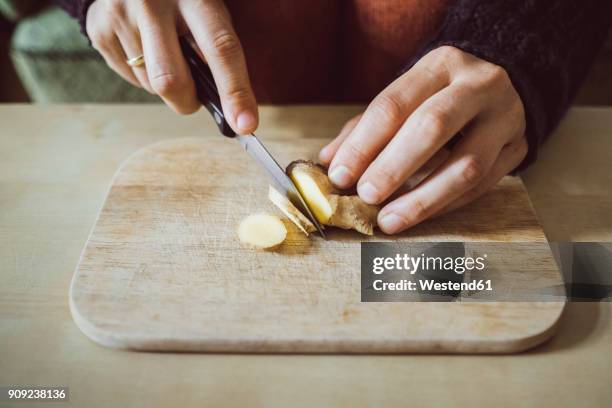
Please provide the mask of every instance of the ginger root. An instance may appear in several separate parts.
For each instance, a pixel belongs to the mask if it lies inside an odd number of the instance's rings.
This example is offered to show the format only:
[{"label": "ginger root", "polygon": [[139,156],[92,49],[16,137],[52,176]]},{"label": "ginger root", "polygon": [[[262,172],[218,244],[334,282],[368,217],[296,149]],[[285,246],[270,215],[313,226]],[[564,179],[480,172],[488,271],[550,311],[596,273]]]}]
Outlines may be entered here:
[{"label": "ginger root", "polygon": [[373,235],[373,231],[377,224],[377,216],[380,209],[378,206],[366,204],[356,195],[349,195],[335,188],[331,183],[322,167],[311,161],[293,161],[287,168],[287,173],[290,177],[300,192],[316,218],[321,224],[346,229],[352,229],[367,235]]},{"label": "ginger root", "polygon": [[253,214],[243,219],[238,228],[238,235],[241,242],[249,246],[264,249],[268,249],[273,248],[281,244],[285,239],[287,235],[287,230],[285,224],[277,216],[266,214]]},{"label": "ginger root", "polygon": [[269,185],[269,191],[268,198],[299,228],[302,232],[308,236],[310,232],[316,231],[316,227],[302,212],[297,209],[289,199],[280,193],[273,187]]}]

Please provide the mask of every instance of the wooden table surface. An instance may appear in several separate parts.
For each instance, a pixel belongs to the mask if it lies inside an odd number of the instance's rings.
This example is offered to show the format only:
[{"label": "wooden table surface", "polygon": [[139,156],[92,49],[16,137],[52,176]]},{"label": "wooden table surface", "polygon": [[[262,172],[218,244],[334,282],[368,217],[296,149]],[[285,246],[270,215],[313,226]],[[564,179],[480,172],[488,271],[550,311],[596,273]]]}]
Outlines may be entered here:
[{"label": "wooden table surface", "polygon": [[[612,303],[569,303],[557,336],[546,344],[524,354],[504,356],[475,356],[221,355],[135,353],[105,349],[88,340],[72,322],[67,303],[68,286],[81,251],[107,192],[112,176],[121,162],[138,148],[163,139],[199,135],[214,125],[202,112],[190,117],[177,117],[162,106],[46,106],[0,105],[0,385],[68,385],[72,406],[256,406],[434,406],[464,402],[474,406],[610,406],[612,402]],[[539,162],[523,176],[537,212],[549,240],[612,241],[612,108],[574,108],[543,150]],[[358,107],[262,108],[262,125],[258,133],[266,138],[332,137],[347,118],[358,111]]]}]

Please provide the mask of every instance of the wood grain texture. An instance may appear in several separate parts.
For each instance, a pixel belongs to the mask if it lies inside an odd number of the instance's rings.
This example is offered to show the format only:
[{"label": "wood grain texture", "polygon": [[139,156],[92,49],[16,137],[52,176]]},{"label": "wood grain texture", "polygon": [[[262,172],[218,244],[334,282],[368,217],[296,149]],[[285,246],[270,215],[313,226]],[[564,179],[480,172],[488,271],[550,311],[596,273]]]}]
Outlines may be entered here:
[{"label": "wood grain texture", "polygon": [[[99,213],[118,165],[139,148],[170,138],[214,134],[216,127],[206,111],[180,118],[163,105],[140,106],[122,104],[81,106],[49,105],[0,105],[0,384],[62,384],[70,387],[70,402],[53,406],[107,407],[111,406],[184,407],[287,407],[304,408],[336,406],[437,407],[468,400],[472,407],[512,407],[523,401],[534,407],[549,406],[560,408],[612,406],[612,302],[569,302],[553,339],[525,353],[510,355],[355,355],[134,353],[101,347],[82,334],[72,320],[66,297],[79,257]],[[612,108],[573,108],[559,129],[542,148],[538,161],[523,179],[548,240],[583,239],[612,241],[612,196],[609,165],[601,165],[612,153]],[[329,138],[335,136],[346,120],[365,108],[348,106],[268,107],[261,107],[261,136],[278,139]]]},{"label": "wood grain texture", "polygon": [[[392,303],[360,304],[359,278],[359,243],[367,237],[344,231],[330,231],[328,240],[306,238],[290,224],[288,239],[278,251],[257,251],[240,247],[235,228],[244,216],[259,211],[276,212],[266,198],[268,179],[236,144],[212,135],[205,138],[190,138],[162,142],[135,153],[120,169],[82,255],[71,286],[70,303],[74,320],[85,334],[105,346],[145,350],[260,352],[319,352],[388,353],[393,352],[504,353],[525,350],[551,337],[564,306],[564,302],[498,303]],[[470,207],[423,224],[395,238],[377,234],[371,240],[458,241],[509,241],[546,242],[520,179],[506,178],[489,194]],[[325,140],[310,139],[298,142],[277,141],[268,145],[284,163],[298,157],[312,157]],[[549,251],[538,256],[538,271],[551,286],[562,283]]]},{"label": "wood grain texture", "polygon": [[612,132],[612,108],[584,108],[570,110],[562,126],[547,141],[539,153],[539,159],[521,176],[528,188],[530,197],[538,210],[539,217],[549,241],[594,242],[609,242],[612,229],[612,149],[610,148]]}]

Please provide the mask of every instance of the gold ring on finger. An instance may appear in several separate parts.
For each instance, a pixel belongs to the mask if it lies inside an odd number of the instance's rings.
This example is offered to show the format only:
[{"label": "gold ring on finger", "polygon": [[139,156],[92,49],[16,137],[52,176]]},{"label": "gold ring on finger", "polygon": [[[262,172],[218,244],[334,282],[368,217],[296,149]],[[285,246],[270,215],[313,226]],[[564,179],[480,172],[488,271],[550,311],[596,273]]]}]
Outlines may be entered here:
[{"label": "gold ring on finger", "polygon": [[133,67],[137,67],[145,64],[144,56],[142,55],[140,55],[135,57],[127,59],[126,62],[129,66]]}]

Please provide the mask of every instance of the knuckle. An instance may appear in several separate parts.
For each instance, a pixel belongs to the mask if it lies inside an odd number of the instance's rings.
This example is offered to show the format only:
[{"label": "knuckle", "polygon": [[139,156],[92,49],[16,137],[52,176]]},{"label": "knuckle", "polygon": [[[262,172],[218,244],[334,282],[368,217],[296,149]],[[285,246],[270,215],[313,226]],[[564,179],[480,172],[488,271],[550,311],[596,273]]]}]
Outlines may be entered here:
[{"label": "knuckle", "polygon": [[420,122],[420,126],[424,134],[431,135],[434,139],[438,136],[443,134],[445,130],[449,125],[450,120],[450,116],[448,112],[441,108],[437,107],[432,107],[423,114]]},{"label": "knuckle", "polygon": [[478,182],[484,178],[486,169],[485,168],[483,161],[476,156],[472,155],[463,159],[460,170],[460,174],[461,182],[468,187],[476,185]]},{"label": "knuckle", "polygon": [[438,62],[431,64],[424,64],[423,67],[422,71],[425,76],[426,76],[428,81],[434,81],[439,77],[440,73],[440,72],[444,72],[444,66],[443,66]]},{"label": "knuckle", "polygon": [[489,63],[488,65],[487,63],[487,70],[488,74],[492,80],[507,82],[509,82],[509,77],[505,69],[498,65]]},{"label": "knuckle", "polygon": [[237,37],[233,34],[227,31],[222,31],[216,34],[212,40],[213,53],[220,57],[225,57],[234,55],[241,51],[241,46],[239,41]]},{"label": "knuckle", "polygon": [[438,49],[435,50],[430,52],[418,61],[413,69],[417,69],[419,73],[423,75],[427,81],[435,82],[443,78],[445,82],[449,82],[449,72],[448,67],[441,55]]},{"label": "knuckle", "polygon": [[424,220],[430,216],[430,208],[420,199],[416,198],[411,201],[407,206],[406,211],[407,209],[407,214],[409,219],[416,221]]},{"label": "knuckle", "polygon": [[123,14],[125,10],[125,5],[123,1],[124,0],[106,0],[105,3],[105,7],[108,12],[112,15],[123,15]]},{"label": "knuckle", "polygon": [[244,87],[235,87],[228,90],[225,94],[225,99],[234,105],[244,105],[248,103],[252,99],[251,94],[248,88]]},{"label": "knuckle", "polygon": [[144,17],[146,17],[149,19],[154,19],[158,13],[155,8],[155,6],[152,1],[148,0],[140,0],[138,9],[134,12],[139,18],[137,19],[141,21],[145,20]]},{"label": "knuckle", "polygon": [[95,26],[87,30],[88,35],[94,48],[99,51],[104,50],[107,48],[109,41],[109,36],[106,32]]},{"label": "knuckle", "polygon": [[403,110],[402,105],[395,95],[387,93],[383,93],[376,98],[372,105],[375,113],[379,116],[385,121],[389,123],[396,123],[402,120],[402,114]]},{"label": "knuckle", "polygon": [[509,104],[508,113],[510,120],[514,125],[514,132],[517,134],[522,136],[526,130],[526,121],[524,108],[520,98],[517,97],[513,102]]},{"label": "knuckle", "polygon": [[368,155],[361,146],[354,143],[346,143],[346,154],[350,159],[350,163],[357,163],[361,165],[367,163],[369,157]]},{"label": "knuckle", "polygon": [[[151,10],[153,8],[155,1],[153,0],[136,0],[135,2],[142,10],[147,11]],[[117,0],[120,1],[124,1],[122,0]]]},{"label": "knuckle", "polygon": [[459,49],[452,46],[442,46],[435,50],[438,59],[440,64],[450,72],[458,65],[464,62],[464,52]]},{"label": "knuckle", "polygon": [[526,153],[529,147],[529,145],[526,137],[523,135],[520,140],[519,144],[520,148],[520,152],[521,151]]},{"label": "knuckle", "polygon": [[524,107],[522,101],[518,95],[519,94],[514,94],[512,98],[506,106],[507,111],[509,115],[513,118],[517,120],[524,120],[525,114]]},{"label": "knuckle", "polygon": [[375,170],[375,174],[374,178],[383,190],[394,189],[403,183],[403,179],[402,174],[394,169],[387,166],[381,166]]},{"label": "knuckle", "polygon": [[[512,85],[509,77],[505,69],[497,65],[489,63],[485,63],[480,69],[479,77],[481,78],[481,86],[488,89],[494,88],[505,91],[509,91]],[[501,95],[507,94],[509,92],[505,92]]]},{"label": "knuckle", "polygon": [[529,148],[529,147],[528,143],[525,137],[522,137],[519,141],[514,144],[514,151],[517,157],[523,158],[527,155]]},{"label": "knuckle", "polygon": [[153,90],[159,95],[163,97],[173,96],[185,89],[187,82],[185,79],[178,75],[170,73],[163,73],[156,75],[152,76],[149,81]]},{"label": "knuckle", "polygon": [[439,47],[436,51],[440,54],[439,55],[447,59],[452,60],[459,58],[461,54],[461,51],[455,47],[447,45]]}]

